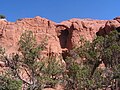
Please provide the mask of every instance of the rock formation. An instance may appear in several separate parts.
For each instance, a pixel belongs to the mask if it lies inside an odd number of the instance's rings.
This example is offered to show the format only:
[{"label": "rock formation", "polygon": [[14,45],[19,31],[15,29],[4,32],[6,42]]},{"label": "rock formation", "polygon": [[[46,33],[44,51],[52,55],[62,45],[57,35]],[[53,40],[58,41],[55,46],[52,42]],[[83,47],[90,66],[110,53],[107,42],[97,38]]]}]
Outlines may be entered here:
[{"label": "rock formation", "polygon": [[61,54],[62,52],[71,50],[74,46],[77,46],[80,38],[82,36],[86,39],[90,41],[92,41],[96,36],[97,35],[104,35],[109,33],[110,31],[120,27],[120,17],[113,18],[115,19],[113,20],[102,20],[84,19],[79,19],[75,18],[59,23],[59,24],[44,18],[38,16],[34,18],[28,18],[20,19],[15,22],[9,22],[4,20],[0,20],[0,45],[6,49],[6,53],[10,53],[17,52],[18,48],[18,42],[22,33],[26,30],[31,30],[35,34],[37,42],[40,43],[41,40],[47,36],[48,38],[48,44],[47,48],[48,48],[45,52],[46,54],[50,52],[48,51],[51,50],[51,52],[57,54]]},{"label": "rock formation", "polygon": [[[6,53],[9,54],[18,52],[18,42],[20,39],[21,34],[26,30],[31,30],[34,34],[36,38],[38,45],[46,36],[47,38],[47,48],[44,52],[43,54],[49,55],[48,54],[52,53],[58,56],[61,55],[63,56],[63,60],[66,56],[66,53],[70,51],[73,47],[79,45],[79,41],[81,36],[85,39],[91,41],[98,35],[98,36],[103,35],[103,36],[107,34],[111,31],[117,29],[120,33],[120,17],[113,18],[115,19],[113,20],[102,20],[84,19],[80,19],[74,18],[60,23],[56,23],[47,19],[36,16],[38,17],[32,18],[28,18],[20,19],[15,22],[9,22],[5,20],[0,20],[0,46],[4,47],[6,49]],[[0,72],[1,74],[4,70],[4,65],[5,65],[0,59]]]},{"label": "rock formation", "polygon": [[48,48],[51,48],[52,50],[52,52],[57,53],[61,53],[61,48],[59,42],[59,38],[58,40],[57,34],[55,30],[56,26],[56,23],[53,22],[49,20],[39,17],[37,17],[33,18],[34,19],[30,18],[20,19],[15,22],[0,21],[0,45],[5,48],[6,48],[6,52],[8,53],[17,52],[18,48],[18,42],[22,33],[26,30],[30,30],[33,31],[33,32],[36,37],[36,39],[39,45],[40,41],[42,41],[47,35],[48,39]]}]

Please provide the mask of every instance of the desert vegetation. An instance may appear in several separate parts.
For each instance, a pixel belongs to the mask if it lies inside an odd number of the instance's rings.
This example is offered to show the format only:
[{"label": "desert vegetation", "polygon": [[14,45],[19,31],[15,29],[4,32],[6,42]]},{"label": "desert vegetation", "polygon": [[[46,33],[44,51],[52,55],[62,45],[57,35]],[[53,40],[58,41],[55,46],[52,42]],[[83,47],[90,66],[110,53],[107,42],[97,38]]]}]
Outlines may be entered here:
[{"label": "desert vegetation", "polygon": [[[104,90],[110,89],[111,90],[119,90],[120,86],[120,61],[119,63],[120,54],[119,56],[120,50],[120,44],[119,33],[116,31],[114,31],[110,33],[110,34],[103,37],[101,36],[96,37],[96,39],[94,39],[92,43],[89,42],[84,40],[82,37],[80,40],[80,46],[75,48],[72,50],[71,51],[71,56],[66,59],[67,60],[66,63],[68,67],[66,68],[69,70],[68,74],[69,80],[68,78],[68,83],[67,90]],[[100,66],[103,62],[105,66]]]},{"label": "desert vegetation", "polygon": [[6,17],[4,15],[0,15],[0,19],[5,19]]},{"label": "desert vegetation", "polygon": [[[59,63],[62,59],[61,57],[57,57],[52,53],[49,55],[45,57],[42,56],[42,52],[46,49],[47,42],[47,38],[46,38],[38,44],[35,39],[35,37],[32,32],[33,31],[25,31],[21,36],[19,43],[19,52],[21,53],[14,53],[10,55],[5,55],[5,51],[1,46],[0,51],[0,57],[3,62],[5,62],[5,64],[7,68],[5,72],[0,75],[0,90],[22,90],[23,87],[24,89],[25,90],[41,90],[45,88],[55,88],[58,84],[64,87],[64,90],[108,90],[106,89],[115,90],[119,90],[120,88],[120,60],[119,62],[120,56],[120,37],[119,33],[115,30],[114,31],[107,35],[103,37],[104,36],[99,36],[94,39],[92,43],[89,43],[91,42],[85,40],[81,35],[80,40],[80,45],[76,47],[76,46],[71,50],[65,60],[66,64],[66,67]],[[25,72],[25,74],[26,78],[21,76],[20,72]],[[105,66],[100,66],[103,62]]]}]

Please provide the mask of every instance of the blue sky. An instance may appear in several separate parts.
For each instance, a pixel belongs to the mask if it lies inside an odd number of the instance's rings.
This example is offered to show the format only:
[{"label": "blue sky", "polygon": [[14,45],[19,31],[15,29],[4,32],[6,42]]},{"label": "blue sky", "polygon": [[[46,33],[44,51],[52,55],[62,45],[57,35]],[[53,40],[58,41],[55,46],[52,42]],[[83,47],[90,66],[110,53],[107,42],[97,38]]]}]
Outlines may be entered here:
[{"label": "blue sky", "polygon": [[120,0],[1,0],[0,5],[0,14],[2,14],[6,16],[8,21],[12,21],[12,22],[17,20],[17,19],[30,17],[31,18],[36,16],[40,16],[54,21],[57,22],[62,22],[60,21],[67,20],[73,18],[84,18],[101,19],[112,19],[117,16],[120,16]]}]

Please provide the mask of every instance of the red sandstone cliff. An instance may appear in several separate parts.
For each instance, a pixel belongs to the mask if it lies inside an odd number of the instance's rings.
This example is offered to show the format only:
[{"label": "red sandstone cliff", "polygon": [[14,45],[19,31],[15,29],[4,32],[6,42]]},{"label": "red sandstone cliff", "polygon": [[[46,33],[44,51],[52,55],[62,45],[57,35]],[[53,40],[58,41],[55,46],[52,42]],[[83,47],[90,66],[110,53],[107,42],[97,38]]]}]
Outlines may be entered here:
[{"label": "red sandstone cliff", "polygon": [[57,36],[55,29],[56,27],[56,23],[55,23],[51,21],[37,16],[38,17],[32,18],[26,18],[18,20],[15,22],[0,21],[0,45],[1,45],[6,48],[7,52],[7,53],[16,52],[18,48],[18,46],[17,45],[21,35],[25,30],[29,30],[33,31],[33,32],[36,37],[38,43],[40,43],[41,40],[47,36],[49,38],[48,41],[48,48],[50,47],[52,50],[52,52],[57,53],[61,53],[61,50],[58,37]]},{"label": "red sandstone cliff", "polygon": [[[6,53],[9,54],[14,52],[18,52],[18,42],[22,33],[26,30],[30,30],[33,31],[33,32],[36,37],[37,43],[39,44],[47,35],[48,39],[47,43],[48,43],[46,51],[44,53],[46,54],[50,52],[51,52],[59,56],[61,54],[72,49],[72,46],[79,45],[78,41],[79,43],[80,36],[82,36],[86,39],[90,41],[92,41],[96,36],[97,35],[104,35],[108,34],[111,30],[118,29],[116,30],[120,31],[120,17],[113,18],[115,19],[113,20],[101,20],[83,19],[78,19],[76,18],[65,21],[62,22],[58,24],[54,22],[38,16],[34,18],[28,18],[20,19],[15,22],[9,22],[4,20],[0,20],[0,46],[4,47],[6,49]],[[3,62],[0,62],[0,73],[3,73],[1,72],[5,71],[4,64]],[[4,68],[1,69],[1,66],[2,67]],[[50,50],[52,51],[49,51]],[[64,59],[64,56],[63,57]],[[24,75],[23,76],[24,78]]]},{"label": "red sandstone cliff", "polygon": [[113,20],[102,20],[84,19],[79,19],[75,18],[65,21],[62,22],[58,24],[54,22],[44,18],[38,16],[34,18],[28,18],[20,19],[15,22],[10,22],[2,20],[0,20],[0,45],[6,48],[6,52],[8,53],[17,52],[18,48],[18,46],[17,44],[19,40],[21,35],[25,30],[29,30],[33,31],[36,37],[38,44],[46,35],[48,38],[48,44],[47,48],[49,49],[44,53],[48,53],[50,51],[48,51],[50,48],[51,52],[52,52],[56,54],[61,54],[62,52],[62,50],[71,50],[74,45],[78,45],[78,42],[80,38],[80,36],[82,36],[86,39],[91,41],[95,38],[96,34],[99,35],[103,35],[108,33],[112,30],[116,28],[120,27],[120,17],[113,18],[115,19]]}]

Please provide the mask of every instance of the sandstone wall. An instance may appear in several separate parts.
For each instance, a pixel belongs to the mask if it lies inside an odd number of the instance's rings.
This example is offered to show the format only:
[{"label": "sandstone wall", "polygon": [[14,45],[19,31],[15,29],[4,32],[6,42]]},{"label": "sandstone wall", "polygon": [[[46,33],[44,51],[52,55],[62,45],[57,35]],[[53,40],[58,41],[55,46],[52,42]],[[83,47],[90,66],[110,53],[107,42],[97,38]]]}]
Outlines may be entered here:
[{"label": "sandstone wall", "polygon": [[17,52],[18,48],[18,42],[22,33],[26,30],[30,30],[33,31],[36,37],[36,39],[38,43],[39,44],[42,39],[46,36],[48,37],[48,44],[47,48],[48,48],[45,52],[45,53],[49,53],[49,49],[50,51],[56,54],[61,54],[63,50],[68,50],[72,49],[72,47],[77,45],[80,43],[78,43],[81,36],[82,36],[86,39],[90,41],[91,41],[96,37],[96,33],[98,35],[103,35],[107,34],[112,30],[117,28],[120,27],[120,17],[113,18],[115,19],[113,20],[101,20],[85,19],[81,19],[75,18],[65,21],[64,21],[60,23],[56,23],[47,19],[36,16],[38,17],[32,18],[28,18],[20,19],[15,22],[9,22],[4,20],[0,20],[0,45],[6,48],[6,52],[9,53]]}]

